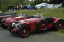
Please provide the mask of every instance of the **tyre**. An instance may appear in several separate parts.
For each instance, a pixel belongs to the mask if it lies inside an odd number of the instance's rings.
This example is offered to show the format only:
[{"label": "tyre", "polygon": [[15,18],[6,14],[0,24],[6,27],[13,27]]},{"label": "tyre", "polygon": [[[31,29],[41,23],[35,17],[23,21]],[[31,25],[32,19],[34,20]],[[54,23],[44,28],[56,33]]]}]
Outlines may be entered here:
[{"label": "tyre", "polygon": [[54,25],[54,29],[57,30],[63,30],[64,26],[64,22],[62,20],[58,20]]},{"label": "tyre", "polygon": [[32,8],[35,9],[35,7]]},{"label": "tyre", "polygon": [[3,29],[7,29],[8,28],[4,25],[5,21],[6,20],[2,21],[1,22],[1,26]]},{"label": "tyre", "polygon": [[48,27],[47,23],[48,25],[47,21],[42,19],[42,21],[41,19],[38,23],[38,29],[41,30],[47,30],[47,25]]},{"label": "tyre", "polygon": [[35,10],[38,10],[36,7]]},{"label": "tyre", "polygon": [[11,31],[11,34],[14,35],[16,33],[13,31]]},{"label": "tyre", "polygon": [[29,26],[25,25],[20,25],[18,29],[18,34],[23,38],[24,38],[30,35],[30,30]]},{"label": "tyre", "polygon": [[5,24],[3,23],[1,23],[1,25],[3,29],[7,29],[7,27],[3,25]]},{"label": "tyre", "polygon": [[39,8],[42,9],[42,6]]},{"label": "tyre", "polygon": [[8,28],[10,33],[11,33],[11,30],[15,28],[12,27],[12,23],[10,23]]}]

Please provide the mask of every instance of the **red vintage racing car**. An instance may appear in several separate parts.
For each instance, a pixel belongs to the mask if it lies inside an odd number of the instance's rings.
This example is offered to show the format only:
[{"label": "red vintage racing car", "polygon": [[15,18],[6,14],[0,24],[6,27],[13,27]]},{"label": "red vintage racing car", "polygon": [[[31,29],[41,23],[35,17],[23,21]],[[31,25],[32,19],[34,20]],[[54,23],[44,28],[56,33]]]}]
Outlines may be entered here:
[{"label": "red vintage racing car", "polygon": [[37,19],[37,16],[20,16],[12,18],[7,18],[6,20],[6,18],[1,20],[1,25],[3,28],[4,29],[8,28],[10,26],[8,25],[14,22],[19,22],[17,21],[27,19],[31,18],[35,18],[36,17]]},{"label": "red vintage racing car", "polygon": [[0,23],[1,25],[1,20],[4,18],[11,18],[16,17],[16,14],[18,13],[0,13]]},{"label": "red vintage racing car", "polygon": [[[19,22],[18,23],[14,23],[10,24],[9,29],[9,30],[11,33],[12,34],[18,34],[22,37],[24,38],[30,35],[30,33],[34,30],[45,30],[49,29],[62,30],[64,27],[64,20],[60,18],[52,17],[44,17],[42,18],[30,18],[32,19],[19,20]],[[54,27],[54,28],[53,29],[53,27]]]}]

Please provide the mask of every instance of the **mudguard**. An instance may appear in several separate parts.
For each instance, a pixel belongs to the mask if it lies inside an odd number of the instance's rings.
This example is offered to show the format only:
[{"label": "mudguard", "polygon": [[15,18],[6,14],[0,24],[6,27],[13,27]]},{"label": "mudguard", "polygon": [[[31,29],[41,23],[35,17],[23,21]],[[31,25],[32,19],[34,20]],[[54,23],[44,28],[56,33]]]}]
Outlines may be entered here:
[{"label": "mudguard", "polygon": [[55,18],[53,22],[55,24],[58,20],[62,20],[62,18]]},{"label": "mudguard", "polygon": [[28,25],[30,23],[26,22],[24,22],[20,24],[27,24]]}]

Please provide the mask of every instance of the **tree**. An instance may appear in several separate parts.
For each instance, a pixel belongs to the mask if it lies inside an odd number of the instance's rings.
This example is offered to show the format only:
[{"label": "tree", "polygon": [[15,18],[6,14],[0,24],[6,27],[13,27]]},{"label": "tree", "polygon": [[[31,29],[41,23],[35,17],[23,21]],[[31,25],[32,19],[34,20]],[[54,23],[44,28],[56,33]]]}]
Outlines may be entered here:
[{"label": "tree", "polygon": [[[20,5],[18,4],[23,5],[29,5],[29,1],[27,0],[3,0],[3,6],[4,10],[8,10],[9,8],[9,6],[15,6],[13,7]],[[0,7],[1,5],[0,10],[2,10],[2,0],[0,0]]]},{"label": "tree", "polygon": [[62,2],[62,0],[50,0],[50,2],[48,3],[53,4],[58,4]]},{"label": "tree", "polygon": [[29,5],[34,6],[37,4],[38,4],[38,0],[33,1],[35,2],[30,2],[32,3]]}]

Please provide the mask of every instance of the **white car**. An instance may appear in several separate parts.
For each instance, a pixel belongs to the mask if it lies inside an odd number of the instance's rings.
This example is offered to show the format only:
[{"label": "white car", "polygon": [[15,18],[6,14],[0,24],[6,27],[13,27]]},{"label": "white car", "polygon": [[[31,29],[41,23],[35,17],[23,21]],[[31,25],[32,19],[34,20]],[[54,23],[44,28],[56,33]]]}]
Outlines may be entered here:
[{"label": "white car", "polygon": [[62,4],[57,5],[59,4],[54,4],[53,7],[56,8],[62,7]]},{"label": "white car", "polygon": [[40,3],[42,4],[35,5],[35,8],[39,9],[44,8],[46,8],[47,4],[48,3]]}]

